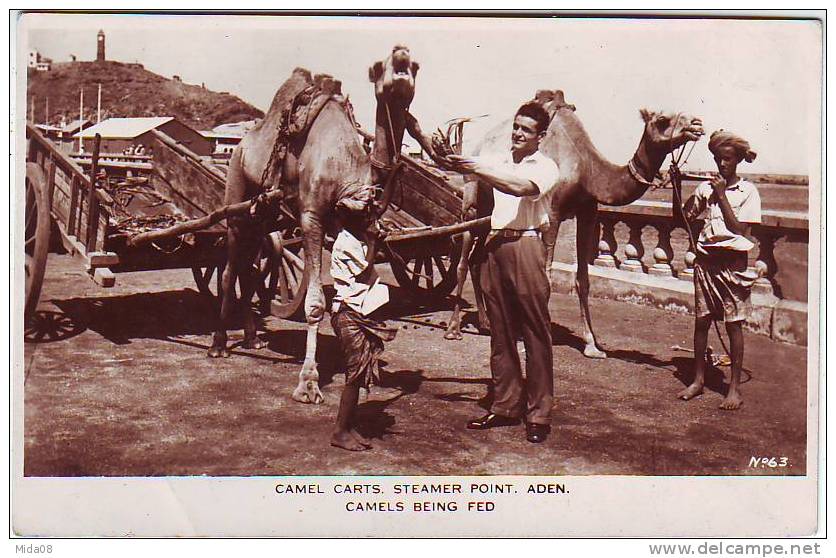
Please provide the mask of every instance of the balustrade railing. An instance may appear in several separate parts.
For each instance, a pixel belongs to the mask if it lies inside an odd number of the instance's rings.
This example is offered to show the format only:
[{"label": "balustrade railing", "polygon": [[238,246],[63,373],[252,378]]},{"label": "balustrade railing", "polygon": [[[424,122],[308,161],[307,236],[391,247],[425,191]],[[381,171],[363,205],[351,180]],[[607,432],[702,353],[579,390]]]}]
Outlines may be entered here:
[{"label": "balustrade railing", "polygon": [[[636,273],[692,281],[695,257],[691,247],[682,220],[673,216],[671,203],[641,200],[627,206],[619,207],[601,206],[599,211],[600,233],[597,256],[593,260],[593,265]],[[806,212],[763,210],[762,223],[751,226],[751,238],[757,246],[749,252],[749,267],[760,274],[752,292],[784,298],[790,290],[790,298],[806,301],[807,246],[809,242],[809,227]],[[653,243],[652,234],[647,234],[647,229],[655,230],[656,240],[649,259],[645,254],[645,242]],[[693,224],[695,239],[702,225],[702,220],[696,220]],[[782,244],[782,257],[776,257],[776,245]],[[624,247],[618,245],[620,237]]]}]

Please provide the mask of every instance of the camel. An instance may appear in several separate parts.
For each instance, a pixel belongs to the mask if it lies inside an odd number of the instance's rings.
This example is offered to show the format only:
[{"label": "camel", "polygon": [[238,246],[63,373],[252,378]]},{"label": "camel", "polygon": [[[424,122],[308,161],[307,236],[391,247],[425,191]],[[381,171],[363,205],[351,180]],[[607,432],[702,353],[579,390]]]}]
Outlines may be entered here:
[{"label": "camel", "polygon": [[[330,76],[312,76],[307,70],[298,68],[278,90],[264,119],[244,137],[232,154],[226,183],[225,204],[231,204],[252,199],[273,188],[284,188],[286,202],[298,214],[309,282],[304,303],[304,310],[308,327],[305,359],[292,398],[300,402],[318,404],[324,400],[318,385],[319,375],[315,358],[318,327],[325,314],[325,298],[321,281],[321,257],[325,225],[332,221],[334,207],[341,201],[357,197],[358,192],[375,184],[381,184],[400,153],[404,130],[408,130],[428,152],[432,153],[432,146],[408,110],[415,93],[415,80],[419,67],[405,46],[397,45],[384,61],[375,63],[369,70],[370,81],[374,83],[377,102],[374,149],[367,154],[349,106],[332,97],[322,108],[299,145],[289,145],[280,174],[274,169],[274,149],[283,111],[297,94],[318,80],[327,84]],[[264,235],[263,226],[249,219],[228,219],[227,265],[223,274],[220,321],[209,352],[209,357],[228,357],[226,329],[236,300],[234,289],[236,278],[241,286],[241,301],[250,301],[254,292],[253,262]],[[244,348],[261,348],[265,344],[257,338],[255,320],[249,304],[244,304]],[[334,92],[339,93],[339,83],[332,80]]]},{"label": "camel", "polygon": [[[644,125],[644,131],[635,153],[627,165],[618,166],[606,160],[594,146],[575,112],[575,107],[565,103],[563,92],[559,90],[540,90],[534,98],[547,109],[552,119],[546,136],[541,143],[540,149],[557,164],[560,170],[560,179],[553,191],[549,227],[542,236],[547,250],[547,265],[549,274],[561,220],[577,216],[577,267],[576,284],[583,323],[584,355],[591,358],[606,358],[606,354],[600,347],[593,331],[588,303],[589,287],[588,262],[598,240],[596,232],[598,205],[624,206],[643,196],[660,169],[667,155],[688,141],[697,141],[703,132],[701,119],[680,113],[669,113],[640,110]],[[511,128],[510,121],[489,133],[477,151],[482,152],[503,148]],[[460,307],[457,301],[445,338],[460,339]],[[484,195],[477,196],[476,185],[471,183],[463,203],[473,205],[479,200],[480,213],[484,213]],[[459,264],[457,291],[459,295],[469,267],[465,253]],[[484,304],[477,286],[477,305],[479,309],[480,327],[485,327]],[[471,273],[475,288],[479,278],[474,268]],[[474,239],[466,239],[467,243],[473,244]]]}]

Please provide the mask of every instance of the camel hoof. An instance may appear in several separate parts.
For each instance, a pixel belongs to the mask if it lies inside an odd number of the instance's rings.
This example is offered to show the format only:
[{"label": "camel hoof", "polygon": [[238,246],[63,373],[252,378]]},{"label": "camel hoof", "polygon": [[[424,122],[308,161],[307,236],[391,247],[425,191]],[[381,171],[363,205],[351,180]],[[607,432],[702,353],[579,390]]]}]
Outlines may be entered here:
[{"label": "camel hoof", "polygon": [[230,354],[226,347],[218,347],[212,346],[207,353],[210,358],[229,358]]},{"label": "camel hoof", "polygon": [[445,332],[444,339],[449,340],[462,340],[463,336],[460,330],[449,330]]},{"label": "camel hoof", "polygon": [[306,404],[313,404],[317,405],[323,403],[324,399],[317,383],[313,381],[308,381],[299,384],[292,394],[292,399],[298,402]]},{"label": "camel hoof", "polygon": [[582,353],[588,358],[601,359],[607,359],[607,353],[599,349],[593,345],[587,345]]},{"label": "camel hoof", "polygon": [[256,337],[252,339],[245,339],[242,344],[242,347],[248,349],[262,349],[266,347],[268,343]]}]

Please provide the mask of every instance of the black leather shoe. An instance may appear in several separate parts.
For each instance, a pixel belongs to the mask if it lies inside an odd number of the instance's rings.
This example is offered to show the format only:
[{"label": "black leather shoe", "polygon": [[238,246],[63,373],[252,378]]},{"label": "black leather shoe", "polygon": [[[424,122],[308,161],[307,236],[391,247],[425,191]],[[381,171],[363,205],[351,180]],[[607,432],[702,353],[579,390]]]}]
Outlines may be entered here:
[{"label": "black leather shoe", "polygon": [[526,423],[526,437],[529,442],[534,443],[540,443],[546,440],[551,429],[549,425],[532,423]]},{"label": "black leather shoe", "polygon": [[510,426],[516,425],[520,423],[520,419],[500,415],[493,413],[488,413],[488,414],[478,419],[468,422],[467,427],[468,429],[481,430],[497,427]]}]

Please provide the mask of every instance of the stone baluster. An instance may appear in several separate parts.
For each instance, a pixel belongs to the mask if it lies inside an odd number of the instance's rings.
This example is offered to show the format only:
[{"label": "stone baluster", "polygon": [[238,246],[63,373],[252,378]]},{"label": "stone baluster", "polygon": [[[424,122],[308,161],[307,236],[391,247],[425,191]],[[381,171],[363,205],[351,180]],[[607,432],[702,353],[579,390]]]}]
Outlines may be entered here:
[{"label": "stone baluster", "polygon": [[767,234],[762,233],[755,235],[758,242],[758,254],[754,266],[750,267],[749,271],[756,273],[760,276],[755,282],[753,286],[753,293],[757,293],[765,295],[782,296],[773,287],[772,279],[777,271],[777,263],[774,256],[774,249],[777,238]]},{"label": "stone baluster", "polygon": [[617,248],[617,243],[614,230],[616,224],[615,220],[604,217],[602,217],[600,221],[601,234],[598,246],[598,255],[594,261],[594,265],[604,267],[614,268],[618,266],[618,262],[615,255]]},{"label": "stone baluster", "polygon": [[692,281],[694,274],[694,266],[696,259],[696,254],[689,249],[685,254],[684,259],[685,268],[678,273],[678,277],[683,280]]},{"label": "stone baluster", "polygon": [[642,222],[629,222],[628,225],[630,234],[628,243],[625,247],[625,260],[620,266],[621,270],[639,273],[644,273],[644,267],[641,260],[644,254],[644,249],[641,238],[643,226]]},{"label": "stone baluster", "polygon": [[653,255],[655,262],[649,270],[650,275],[672,277],[673,275],[673,269],[671,263],[673,259],[673,249],[671,245],[671,235],[672,227],[668,224],[653,224],[658,232],[658,240],[657,247],[653,250]]}]

